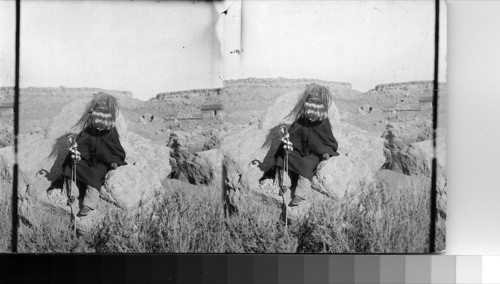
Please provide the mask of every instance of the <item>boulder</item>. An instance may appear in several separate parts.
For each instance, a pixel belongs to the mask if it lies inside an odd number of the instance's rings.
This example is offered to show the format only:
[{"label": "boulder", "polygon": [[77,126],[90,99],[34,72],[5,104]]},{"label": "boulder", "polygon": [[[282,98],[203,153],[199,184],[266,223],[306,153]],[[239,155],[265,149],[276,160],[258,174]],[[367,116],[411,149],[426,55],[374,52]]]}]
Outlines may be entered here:
[{"label": "boulder", "polygon": [[221,135],[219,134],[215,134],[211,136],[210,137],[205,143],[203,147],[203,150],[207,150],[216,149],[220,148],[221,142]]},{"label": "boulder", "polygon": [[[434,157],[433,140],[427,140],[421,141],[419,140],[429,136],[432,138],[432,132],[424,128],[418,136],[418,142],[404,144],[401,139],[390,134],[390,131],[386,131],[383,136],[386,139],[384,152],[386,156],[386,162],[382,168],[388,169],[408,175],[417,176],[422,175],[430,178],[432,174],[432,161]],[[436,132],[436,138],[437,180],[438,190],[443,191],[446,185],[446,134],[446,129],[438,128]]]},{"label": "boulder", "polygon": [[123,209],[129,210],[134,209],[147,202],[153,197],[155,192],[162,189],[161,182],[170,175],[171,168],[169,158],[170,150],[168,147],[156,145],[145,139],[135,134],[130,133],[135,141],[122,143],[127,155],[126,162],[129,164],[108,173],[103,187],[101,191],[101,197]]},{"label": "boulder", "polygon": [[187,177],[190,183],[197,185],[213,185],[220,186],[222,183],[222,162],[223,156],[221,151],[217,149],[199,152],[190,156],[186,161],[186,171]]},{"label": "boulder", "polygon": [[[431,140],[413,143],[401,150],[399,157],[400,159],[395,162],[399,163],[404,174],[411,175],[421,175],[431,177],[432,175],[432,163],[434,156],[433,141]],[[446,158],[446,145],[444,141],[444,136],[438,136],[436,147],[437,183],[438,190],[443,190],[446,185],[446,171],[447,167]]]},{"label": "boulder", "polygon": [[405,145],[424,140],[421,140],[429,130],[429,128],[432,132],[432,125],[428,122],[409,122],[405,123],[401,122],[391,122],[386,125],[386,128],[382,136],[386,140],[394,137]]},{"label": "boulder", "polygon": [[[255,202],[259,202],[281,206],[282,200],[277,193],[277,187],[269,186],[262,186],[259,182],[265,173],[274,163],[273,156],[279,144],[279,125],[292,123],[291,119],[285,117],[290,113],[299,97],[300,92],[293,92],[282,95],[263,114],[258,125],[251,125],[224,137],[221,146],[224,157],[223,161],[225,189],[229,203],[238,208],[245,208]],[[332,124],[332,130],[339,144],[339,156],[320,163],[316,176],[313,180],[312,188],[323,194],[311,193],[308,199],[329,198],[340,199],[344,197],[347,192],[355,193],[357,188],[360,183],[372,181],[374,172],[380,169],[385,160],[383,154],[383,138],[372,136],[359,128],[344,122],[340,122],[340,114],[334,102],[329,111],[329,118]],[[300,215],[307,210],[308,205],[301,205],[300,208],[288,208],[287,212],[293,215],[295,210]],[[284,203],[288,204],[290,196],[286,194]]]},{"label": "boulder", "polygon": [[382,139],[368,134],[369,133],[349,124],[342,122],[333,126],[332,130],[339,144],[339,155],[319,164],[312,186],[316,190],[322,192],[326,192],[335,199],[341,199],[347,194],[356,195],[359,188],[360,184],[373,182],[374,173],[379,170],[386,160],[383,153],[384,145]]},{"label": "boulder", "polygon": [[[386,125],[386,129],[382,135],[384,139],[384,153],[386,157],[386,162],[382,168],[395,171],[401,173],[409,174],[407,170],[402,168],[401,157],[403,149],[416,142],[431,141],[433,137],[432,122],[428,121],[423,122],[403,123],[390,123]],[[446,134],[446,130],[442,128],[438,128],[436,132],[438,138],[442,136],[444,140]],[[445,143],[443,139],[441,143]]]},{"label": "boulder", "polygon": [[[22,220],[28,225],[39,220],[40,214],[57,214],[69,216],[70,209],[66,204],[65,194],[59,189],[49,189],[62,172],[62,163],[67,154],[67,146],[68,130],[76,131],[71,129],[85,109],[87,100],[80,100],[67,105],[51,122],[46,133],[27,136],[20,141],[18,157],[19,161],[19,213]],[[101,191],[101,198],[109,202],[100,202],[99,207],[78,224],[85,226],[90,226],[94,220],[99,219],[103,212],[99,208],[104,209],[108,206],[117,206],[126,210],[132,210],[150,201],[155,191],[163,189],[161,183],[170,174],[169,153],[170,149],[168,147],[156,145],[138,135],[128,132],[124,117],[120,114],[117,119],[117,127],[122,145],[127,153],[126,161],[128,164],[108,173]],[[12,176],[13,154],[12,147],[0,148],[0,172],[2,172],[2,186],[12,186]]]},{"label": "boulder", "polygon": [[397,161],[401,150],[406,146],[405,142],[400,138],[398,134],[400,133],[392,124],[388,124],[384,132],[381,137],[384,139],[384,154],[386,161],[382,167],[384,169],[396,171],[401,173],[402,171],[399,163],[394,162],[395,160]]},{"label": "boulder", "polygon": [[189,180],[187,173],[188,172],[187,165],[187,159],[192,155],[205,149],[205,145],[207,138],[200,134],[190,132],[182,131],[175,131],[170,134],[169,140],[167,146],[171,148],[170,157],[173,158],[174,163],[172,163],[174,170],[171,175],[171,179],[172,178],[178,179],[182,181],[188,182]]},{"label": "boulder", "polygon": [[184,131],[175,131],[170,134],[168,146],[172,148],[177,147],[181,147],[186,148],[189,152],[194,153],[198,152],[203,150],[207,139],[205,136],[196,133]]}]

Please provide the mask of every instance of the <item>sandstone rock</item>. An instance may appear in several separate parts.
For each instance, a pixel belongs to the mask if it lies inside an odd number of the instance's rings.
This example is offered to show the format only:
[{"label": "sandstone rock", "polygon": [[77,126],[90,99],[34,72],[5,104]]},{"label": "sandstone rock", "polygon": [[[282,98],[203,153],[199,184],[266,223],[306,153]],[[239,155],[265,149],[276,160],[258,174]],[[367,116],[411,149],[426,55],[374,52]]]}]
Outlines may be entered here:
[{"label": "sandstone rock", "polygon": [[400,152],[406,145],[401,138],[397,136],[398,134],[398,130],[397,132],[392,124],[388,124],[384,132],[381,137],[384,139],[384,154],[386,161],[382,167],[384,169],[392,170],[398,172],[402,172],[399,166],[399,163],[394,162],[394,160],[398,160],[398,156]]},{"label": "sandstone rock", "polygon": [[[384,164],[384,169],[389,169],[408,175],[419,175],[431,177],[432,173],[432,160],[434,156],[433,147],[433,140],[428,140],[411,143],[406,145],[396,138],[393,138],[389,135],[385,135],[386,140],[385,142],[386,164]],[[436,137],[437,179],[438,190],[442,191],[446,185],[446,129],[437,128]],[[428,130],[425,129],[422,131],[427,134]],[[419,137],[423,137],[423,135],[419,135]]]},{"label": "sandstone rock", "polygon": [[220,148],[221,144],[221,135],[219,134],[213,134],[203,146],[203,150],[207,150],[216,149]]},{"label": "sandstone rock", "polygon": [[167,146],[171,148],[170,157],[175,160],[175,170],[172,172],[171,177],[183,181],[188,182],[189,180],[187,173],[188,172],[187,165],[187,159],[192,155],[203,150],[205,148],[206,138],[202,135],[190,132],[182,131],[175,131],[170,134],[169,140]]},{"label": "sandstone rock", "polygon": [[167,145],[172,148],[179,147],[183,147],[189,150],[189,152],[194,153],[198,152],[203,150],[204,145],[206,142],[206,138],[202,135],[196,133],[184,131],[175,131],[170,134],[169,140]]},{"label": "sandstone rock", "polygon": [[383,134],[381,138],[388,139],[386,136],[389,135],[389,139],[392,136],[404,144],[408,144],[413,143],[418,141],[418,135],[428,126],[422,122],[411,123],[395,122],[391,122],[386,125],[386,129]]},{"label": "sandstone rock", "polygon": [[153,197],[155,192],[161,190],[161,181],[169,176],[171,169],[169,158],[170,149],[166,147],[155,145],[137,135],[130,133],[131,136],[136,136],[137,140],[131,143],[123,142],[123,146],[127,154],[126,160],[128,165],[109,172],[101,192],[101,197],[123,209],[129,210],[134,209],[147,202]]},{"label": "sandstone rock", "polygon": [[[221,147],[224,154],[224,161],[223,159],[225,184],[229,202],[239,208],[251,207],[252,202],[259,202],[281,207],[282,200],[277,194],[277,189],[264,188],[260,186],[259,181],[263,176],[264,172],[272,166],[274,162],[273,156],[279,144],[279,124],[284,123],[290,123],[291,119],[284,119],[294,106],[301,92],[292,92],[279,97],[274,104],[265,111],[258,126],[252,125],[230,134],[223,139]],[[325,198],[325,196],[338,199],[343,198],[346,192],[355,192],[359,183],[372,181],[374,172],[380,168],[384,162],[383,149],[383,138],[370,136],[367,132],[349,124],[339,121],[340,117],[337,107],[334,103],[329,112],[329,118],[332,124],[332,130],[339,143],[339,157],[333,157],[319,165],[317,174],[313,181],[312,188],[324,194],[311,193],[308,199]],[[290,212],[299,211],[298,216],[307,210],[307,205],[300,207],[303,209],[289,208]],[[289,197],[287,195],[284,203],[288,203]]]},{"label": "sandstone rock", "polygon": [[13,145],[14,141],[13,127],[3,127],[1,128],[0,129],[0,148],[3,147],[5,147]]},{"label": "sandstone rock", "polygon": [[[404,123],[394,123],[394,122],[387,124],[386,128],[381,137],[385,139],[384,144],[384,154],[386,157],[386,162],[382,168],[387,169],[402,173],[406,173],[406,170],[403,170],[401,162],[402,149],[416,142],[427,141],[432,141],[432,122],[428,121],[424,122]],[[447,135],[445,129],[439,128],[437,130],[437,136],[439,137]]]},{"label": "sandstone rock", "polygon": [[[432,175],[432,162],[434,155],[432,140],[428,140],[426,141],[413,143],[401,150],[399,163],[404,174],[411,175],[421,175],[431,177]],[[446,184],[446,146],[443,140],[439,143],[437,143],[436,153],[437,171],[437,185],[439,190],[442,190]],[[441,140],[445,139],[441,136]]]},{"label": "sandstone rock", "polygon": [[[421,175],[431,177],[432,171],[432,160],[434,156],[433,149],[432,133],[431,122],[426,122],[415,125],[407,124],[398,124],[392,123],[387,125],[386,130],[382,136],[385,140],[384,145],[384,153],[386,157],[386,162],[382,168],[388,169],[408,175]],[[437,145],[436,151],[437,157],[437,181],[439,190],[443,190],[446,184],[446,130],[441,128],[436,129]]]},{"label": "sandstone rock", "polygon": [[[40,214],[50,215],[57,214],[64,216],[69,216],[69,208],[66,204],[65,196],[61,192],[59,197],[63,196],[61,201],[53,191],[61,191],[57,189],[47,190],[62,172],[61,164],[67,153],[67,131],[74,125],[84,109],[87,100],[81,100],[70,104],[63,108],[60,114],[56,116],[50,124],[46,135],[31,135],[22,140],[19,146],[19,184],[20,216],[26,224],[37,221]],[[117,126],[121,142],[127,154],[127,165],[109,173],[101,190],[101,197],[122,209],[131,210],[149,201],[152,197],[154,192],[162,188],[161,181],[168,177],[171,168],[169,162],[169,147],[154,145],[149,141],[135,134],[126,132],[126,126],[124,118],[119,114],[117,121]],[[2,186],[12,186],[12,177],[11,170],[13,163],[13,154],[12,147],[0,148],[0,169],[2,181]],[[88,224],[92,224],[91,220],[97,220],[103,211],[97,210],[91,214],[97,216],[86,218]],[[105,202],[100,202],[103,209],[111,204]]]},{"label": "sandstone rock", "polygon": [[346,193],[351,194],[356,194],[361,183],[368,183],[372,182],[374,173],[379,170],[385,161],[383,153],[383,139],[368,135],[367,132],[346,123],[339,123],[333,127],[333,132],[339,143],[339,151],[340,156],[331,158],[318,166],[317,172],[313,180],[312,188],[322,192],[326,192],[336,199],[340,199],[344,197]]},{"label": "sandstone rock", "polygon": [[223,156],[221,151],[217,149],[212,149],[214,150],[202,151],[190,156],[186,161],[186,166],[187,176],[190,183],[197,185],[214,185],[218,187],[222,184],[222,162]]},{"label": "sandstone rock", "polygon": [[419,142],[433,139],[433,132],[432,125],[429,124],[421,130],[417,137],[417,141],[415,142]]}]

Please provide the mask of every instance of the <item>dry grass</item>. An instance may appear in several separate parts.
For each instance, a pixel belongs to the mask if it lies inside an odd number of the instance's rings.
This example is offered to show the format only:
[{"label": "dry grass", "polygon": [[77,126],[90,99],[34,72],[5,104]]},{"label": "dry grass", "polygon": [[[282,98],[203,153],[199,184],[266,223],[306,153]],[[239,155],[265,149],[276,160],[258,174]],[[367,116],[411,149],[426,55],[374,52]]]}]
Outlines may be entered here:
[{"label": "dry grass", "polygon": [[[361,193],[358,198],[359,202],[349,202],[348,198],[341,204],[332,205],[326,202],[316,205],[300,227],[302,231],[299,234],[299,252],[310,252],[351,253],[355,252],[374,253],[421,253],[428,252],[429,244],[430,199],[429,194],[430,184],[427,178],[414,178],[401,181],[390,181],[391,187],[384,183],[360,185]],[[444,250],[444,220],[440,220],[437,225],[437,250]]]},{"label": "dry grass", "polygon": [[201,192],[185,191],[169,192],[163,195],[150,212],[144,212],[128,217],[118,212],[109,213],[93,235],[94,241],[92,245],[98,252],[142,252],[165,253],[176,252],[180,253],[191,252],[199,253],[208,252],[218,253],[231,252],[247,252],[258,253],[282,251],[293,252],[294,247],[293,241],[285,236],[285,232],[264,207],[258,208],[254,211],[229,218],[225,218],[218,190],[207,188]]},{"label": "dry grass", "polygon": [[68,215],[68,218],[53,218],[43,217],[31,228],[23,226],[22,231],[19,232],[19,241],[18,248],[19,252],[28,253],[79,253],[94,252],[91,246],[89,246],[85,239],[76,237],[73,233]]},{"label": "dry grass", "polygon": [[[196,192],[192,189],[168,191],[157,197],[157,201],[152,207],[133,214],[126,214],[118,209],[108,212],[102,221],[94,230],[84,237],[74,238],[70,229],[68,220],[44,220],[35,228],[23,231],[20,240],[20,250],[27,252],[95,252],[104,253],[127,252],[174,253],[296,253],[333,253],[370,252],[374,253],[395,252],[413,252],[422,253],[428,251],[429,205],[428,191],[429,187],[427,179],[416,178],[397,182],[366,184],[360,186],[360,193],[356,201],[348,198],[341,203],[323,202],[314,205],[308,214],[302,221],[291,224],[287,231],[281,224],[276,210],[263,205],[256,207],[251,211],[225,218],[220,198],[220,192],[214,188],[207,188]],[[444,220],[438,223],[437,248],[444,249]]]},{"label": "dry grass", "polygon": [[0,195],[0,226],[1,230],[0,237],[0,252],[6,252],[11,251],[11,237],[12,219],[11,202],[8,196],[4,196]]}]

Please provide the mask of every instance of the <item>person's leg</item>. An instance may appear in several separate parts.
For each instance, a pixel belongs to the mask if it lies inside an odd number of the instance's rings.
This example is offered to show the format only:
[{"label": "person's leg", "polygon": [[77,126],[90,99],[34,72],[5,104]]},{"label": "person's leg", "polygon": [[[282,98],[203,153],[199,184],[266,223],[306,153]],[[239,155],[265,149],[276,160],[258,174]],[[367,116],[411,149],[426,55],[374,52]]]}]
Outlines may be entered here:
[{"label": "person's leg", "polygon": [[291,191],[293,193],[295,186],[296,188],[298,178],[298,174],[295,173],[291,171],[288,171],[288,174],[284,173],[280,168],[279,170],[283,172],[282,173],[283,183],[284,187],[280,188],[279,194],[280,196],[285,194],[289,188]]},{"label": "person's leg", "polygon": [[85,191],[85,195],[83,201],[83,206],[86,206],[92,210],[96,208],[99,201],[100,194],[98,189],[95,188],[88,185],[87,186]]},{"label": "person's leg", "polygon": [[310,190],[311,188],[311,184],[309,180],[299,175],[298,177],[297,184],[295,188],[294,197],[290,204],[290,206],[296,206],[306,199],[307,194]]},{"label": "person's leg", "polygon": [[297,184],[299,176],[298,174],[292,171],[289,171],[288,173],[291,183],[290,190],[291,188],[292,194],[293,194],[297,186]]}]

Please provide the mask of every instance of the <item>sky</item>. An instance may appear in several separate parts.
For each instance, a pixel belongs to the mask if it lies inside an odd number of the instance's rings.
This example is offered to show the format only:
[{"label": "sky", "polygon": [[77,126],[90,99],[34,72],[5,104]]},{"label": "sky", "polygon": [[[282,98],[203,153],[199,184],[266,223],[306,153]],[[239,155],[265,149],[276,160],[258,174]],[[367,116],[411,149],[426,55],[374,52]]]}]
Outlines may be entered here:
[{"label": "sky", "polygon": [[[22,1],[21,10],[21,74],[20,81],[21,87],[55,87],[59,86],[74,87],[97,87],[108,89],[133,91],[133,96],[144,100],[152,97],[161,92],[201,88],[221,87],[222,67],[220,44],[215,34],[216,11],[212,3],[196,1],[169,2],[91,1]],[[9,52],[14,39],[9,30],[15,27],[2,25],[0,35],[12,37],[12,44],[2,43],[2,65],[9,66],[2,71],[0,85],[13,86],[13,60],[14,52]],[[5,12],[11,9],[10,20],[3,16],[1,22],[13,22],[13,1],[8,3],[0,2],[1,16],[10,15]],[[6,60],[9,54],[12,60]]]},{"label": "sky", "polygon": [[[242,47],[244,51],[239,67],[227,68],[226,77],[266,77],[309,78],[348,82],[357,90],[364,91],[374,88],[376,84],[417,80],[432,80],[434,75],[434,53],[435,5],[434,1],[244,1],[242,5],[243,17]],[[441,47],[439,64],[442,69],[438,80],[445,81],[446,59],[446,6],[441,2]]]},{"label": "sky", "polygon": [[[358,91],[366,91],[378,84],[416,80],[432,80],[434,64],[434,1],[428,1],[251,1],[235,2],[228,0],[223,5],[200,1],[157,2],[153,1],[136,2],[124,1],[22,1],[21,28],[21,87],[95,87],[133,92],[134,97],[145,100],[161,92],[203,88],[222,87],[222,79],[261,77],[309,78],[348,82]],[[14,1],[0,1],[0,62],[3,67],[0,71],[0,86],[12,86],[14,82],[14,38],[15,18]],[[446,59],[446,8],[443,2],[441,24],[440,81],[445,81]],[[223,28],[218,16],[226,7],[231,7],[223,22]],[[244,50],[241,55],[229,52],[239,48]],[[224,38],[219,42],[218,34]]]}]

